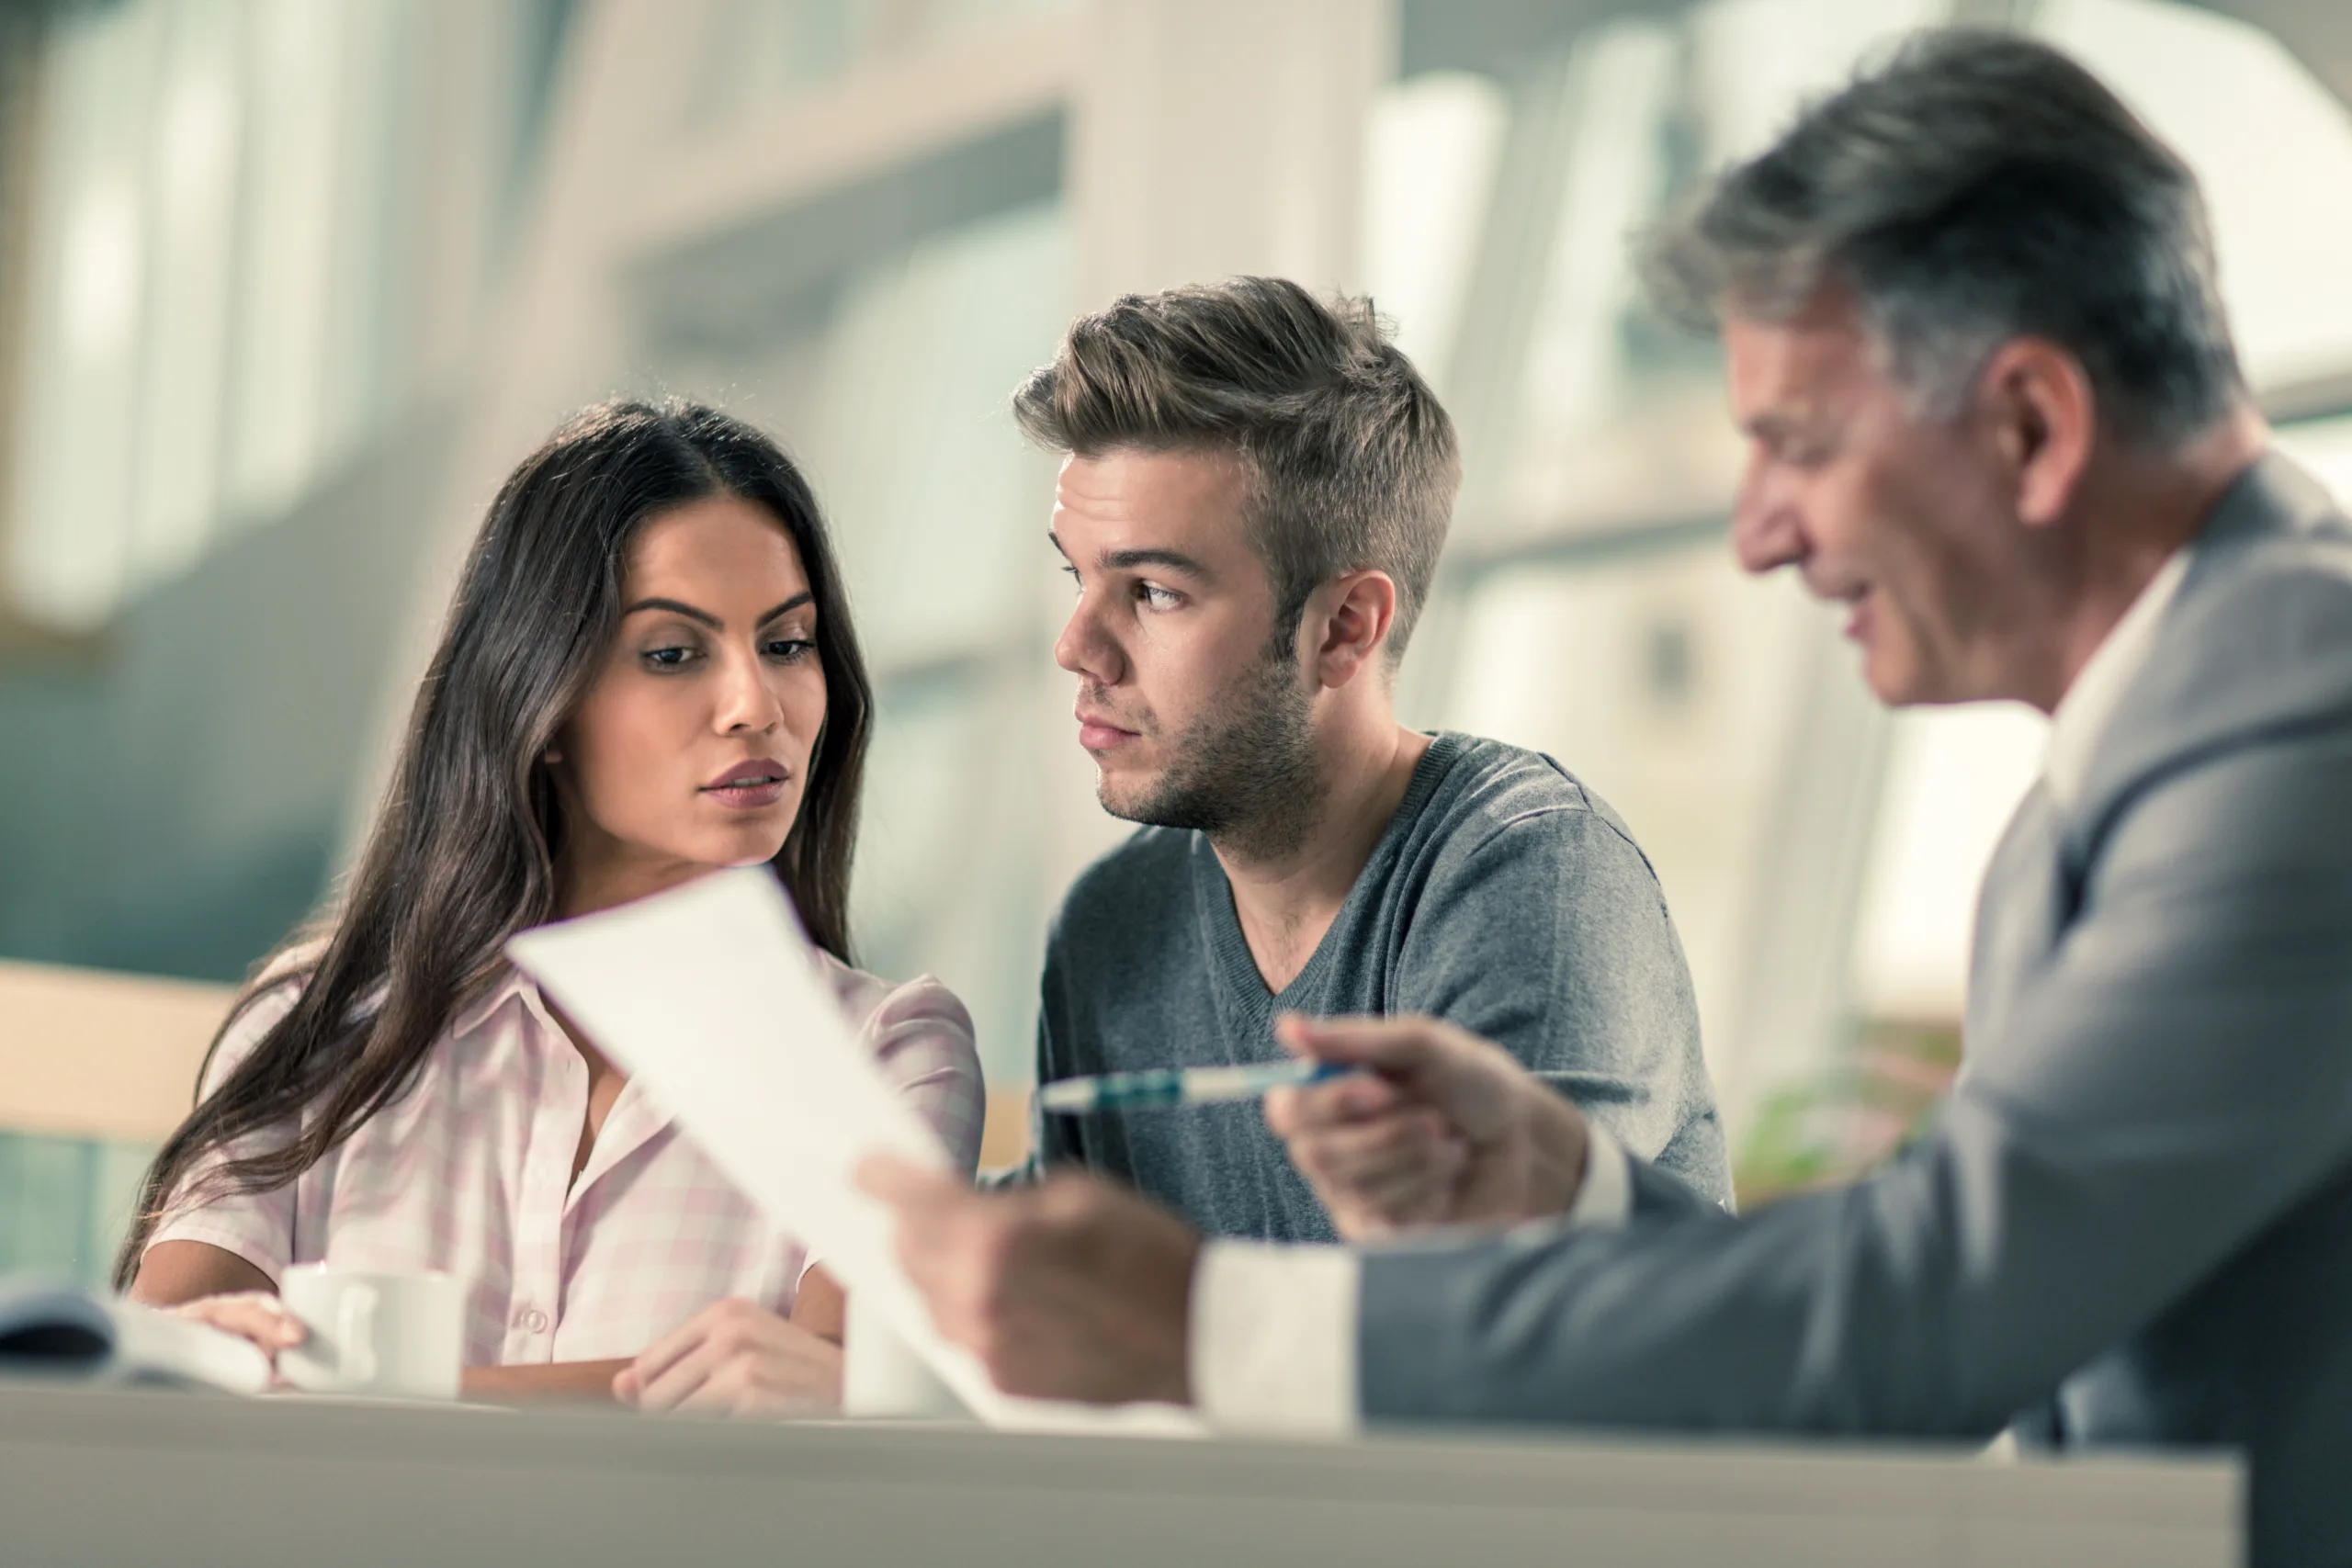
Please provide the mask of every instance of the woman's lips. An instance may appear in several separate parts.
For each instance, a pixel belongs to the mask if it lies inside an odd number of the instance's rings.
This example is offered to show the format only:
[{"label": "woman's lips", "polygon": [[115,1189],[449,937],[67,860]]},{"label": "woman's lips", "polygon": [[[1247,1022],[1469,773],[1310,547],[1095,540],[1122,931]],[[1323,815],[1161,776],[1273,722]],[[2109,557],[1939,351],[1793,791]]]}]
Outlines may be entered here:
[{"label": "woman's lips", "polygon": [[786,790],[786,780],[771,779],[763,782],[750,781],[706,787],[702,793],[729,807],[743,810],[757,810],[773,807],[780,801]]}]

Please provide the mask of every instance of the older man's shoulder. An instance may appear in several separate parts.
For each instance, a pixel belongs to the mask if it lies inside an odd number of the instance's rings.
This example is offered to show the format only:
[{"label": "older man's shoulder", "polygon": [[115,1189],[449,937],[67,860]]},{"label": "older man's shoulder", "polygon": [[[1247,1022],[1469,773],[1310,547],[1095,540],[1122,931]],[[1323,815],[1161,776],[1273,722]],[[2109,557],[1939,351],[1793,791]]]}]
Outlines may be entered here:
[{"label": "older man's shoulder", "polygon": [[2143,666],[2106,727],[2083,805],[2083,821],[2095,827],[2159,781],[2247,747],[2312,744],[2339,745],[2352,733],[2352,530],[2338,514],[2308,519],[2306,525],[2241,537],[2194,563]]}]

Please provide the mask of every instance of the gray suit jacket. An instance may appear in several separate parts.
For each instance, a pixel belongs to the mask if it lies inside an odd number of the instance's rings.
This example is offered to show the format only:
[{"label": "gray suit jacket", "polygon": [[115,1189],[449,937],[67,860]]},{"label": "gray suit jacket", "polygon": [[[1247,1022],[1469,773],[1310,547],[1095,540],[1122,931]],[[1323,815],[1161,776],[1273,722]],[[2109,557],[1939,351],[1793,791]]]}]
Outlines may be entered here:
[{"label": "gray suit jacket", "polygon": [[2025,801],[1987,871],[1967,1012],[1967,1066],[1928,1133],[1868,1179],[1731,1220],[1636,1161],[1634,1219],[1624,1229],[1443,1240],[1368,1255],[1361,1292],[1360,1389],[1365,1416],[1987,1438],[2023,1411],[2044,1435],[2071,1443],[2239,1448],[2251,1457],[2250,1531],[2255,1563],[2352,1562],[2352,530],[2309,477],[2274,455],[2236,482],[2196,541],[2178,592],[2096,745],[2079,803],[2061,812],[2038,787]]}]

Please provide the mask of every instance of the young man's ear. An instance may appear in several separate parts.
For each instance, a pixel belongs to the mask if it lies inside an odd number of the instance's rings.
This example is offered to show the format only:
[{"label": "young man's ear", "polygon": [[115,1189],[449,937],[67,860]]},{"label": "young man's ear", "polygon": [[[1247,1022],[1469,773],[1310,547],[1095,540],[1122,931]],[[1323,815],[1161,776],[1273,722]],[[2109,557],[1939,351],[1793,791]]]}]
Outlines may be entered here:
[{"label": "young man's ear", "polygon": [[1387,573],[1364,568],[1331,581],[1311,596],[1306,608],[1306,624],[1321,628],[1315,650],[1316,671],[1319,684],[1328,688],[1342,687],[1366,669],[1385,663],[1386,643],[1396,612],[1396,589]]}]

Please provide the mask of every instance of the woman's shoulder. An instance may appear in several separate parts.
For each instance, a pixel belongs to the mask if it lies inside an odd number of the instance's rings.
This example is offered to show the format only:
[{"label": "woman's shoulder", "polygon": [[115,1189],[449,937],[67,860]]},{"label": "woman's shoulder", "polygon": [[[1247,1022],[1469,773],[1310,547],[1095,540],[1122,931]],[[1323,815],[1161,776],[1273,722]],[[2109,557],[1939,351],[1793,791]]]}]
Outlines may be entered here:
[{"label": "woman's shoulder", "polygon": [[223,1079],[256,1050],[270,1032],[292,1011],[327,945],[322,940],[290,945],[265,961],[237,996],[206,1065],[198,1098],[212,1092]]},{"label": "woman's shoulder", "polygon": [[831,985],[845,1015],[869,1040],[909,1027],[922,1027],[960,1035],[967,1043],[975,1033],[968,1011],[954,992],[936,977],[927,974],[899,983],[851,966],[820,950],[817,954],[820,972]]}]

